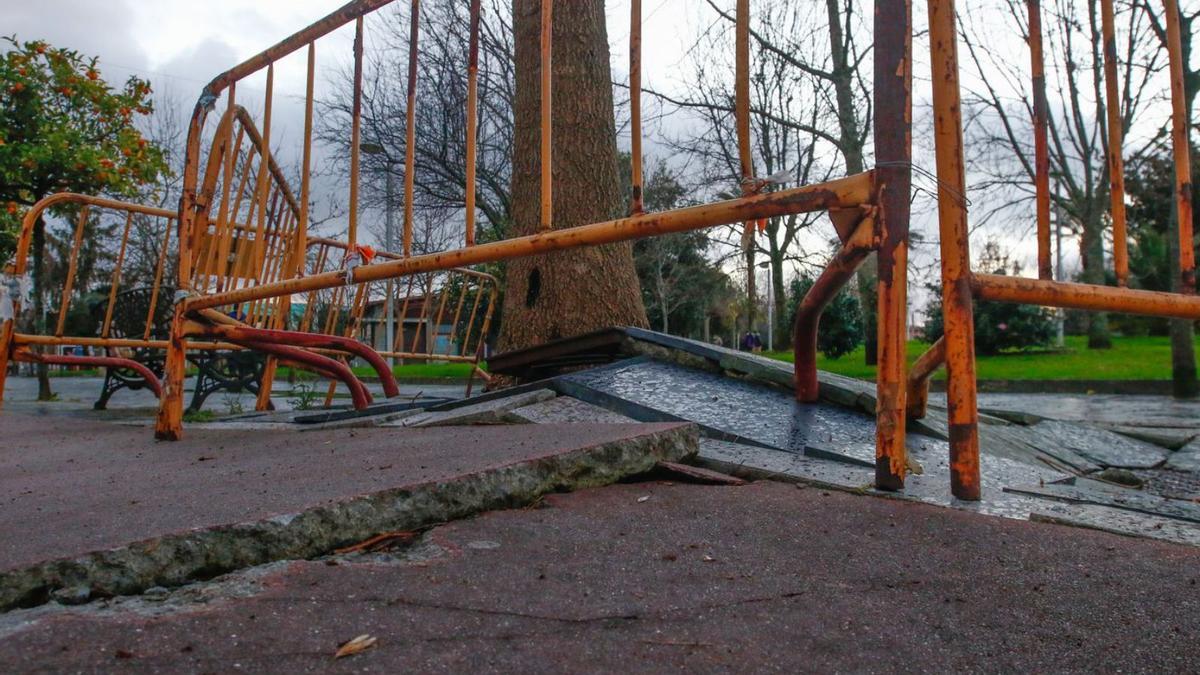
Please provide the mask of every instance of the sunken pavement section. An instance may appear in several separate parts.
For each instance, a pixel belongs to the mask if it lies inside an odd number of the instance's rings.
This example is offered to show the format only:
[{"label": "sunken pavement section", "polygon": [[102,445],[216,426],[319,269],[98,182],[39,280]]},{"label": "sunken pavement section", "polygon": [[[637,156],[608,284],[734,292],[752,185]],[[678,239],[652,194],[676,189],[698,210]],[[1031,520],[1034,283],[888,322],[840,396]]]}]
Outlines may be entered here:
[{"label": "sunken pavement section", "polygon": [[[872,489],[874,386],[823,373],[820,404],[795,404],[789,365],[647,331],[616,328],[490,359],[489,367],[531,383],[463,400],[420,395],[381,402],[369,408],[243,414],[191,425],[182,443],[154,443],[145,422],[128,413],[117,423],[86,415],[41,414],[26,405],[0,413],[7,442],[0,450],[4,545],[0,558],[0,664],[7,670],[95,670],[133,666],[149,672],[348,669],[609,670],[718,669],[925,670],[1190,670],[1200,655],[1200,482],[1197,478],[1200,427],[1140,424],[1122,418],[1090,421],[1093,412],[1042,411],[1026,400],[1001,400],[982,415],[984,500],[970,504],[949,498],[945,414],[935,406],[909,429],[910,474],[903,494]],[[376,638],[374,649],[333,662],[336,647],[361,634]]]}]

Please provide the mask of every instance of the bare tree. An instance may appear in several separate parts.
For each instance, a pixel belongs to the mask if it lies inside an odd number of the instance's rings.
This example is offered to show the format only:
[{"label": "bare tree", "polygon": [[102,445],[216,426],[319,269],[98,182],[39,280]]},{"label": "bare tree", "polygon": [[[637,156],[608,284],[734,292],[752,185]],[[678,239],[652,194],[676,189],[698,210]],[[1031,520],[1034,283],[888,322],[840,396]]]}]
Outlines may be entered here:
[{"label": "bare tree", "polygon": [[[1099,284],[1105,283],[1104,240],[1110,196],[1107,158],[1106,107],[1102,69],[1102,38],[1097,0],[1054,0],[1043,7],[1047,89],[1050,93],[1048,125],[1052,201],[1068,227],[1079,234],[1084,282]],[[964,119],[970,167],[976,177],[975,194],[988,195],[980,225],[998,217],[1011,218],[1034,199],[1033,98],[1024,59],[1013,59],[1012,45],[996,38],[996,13],[978,12],[962,16],[960,29],[969,64],[975,69],[972,81],[964,84]],[[1148,98],[1147,86],[1163,58],[1152,47],[1153,37],[1144,14],[1125,5],[1118,8],[1121,115],[1123,131],[1128,132],[1135,117],[1143,110]],[[996,8],[1022,36],[1028,36],[1027,15],[1023,0],[1001,0]],[[1112,345],[1106,315],[1100,313],[1089,315],[1089,347],[1102,349]]]},{"label": "bare tree", "polygon": [[[750,36],[756,48],[751,86],[755,160],[762,175],[787,176],[786,181],[801,184],[822,180],[841,172],[848,174],[863,172],[872,116],[871,101],[862,65],[871,48],[858,44],[860,18],[853,0],[827,0],[822,5],[777,0],[755,4]],[[732,121],[732,58],[720,59],[720,55],[732,55],[733,12],[715,0],[705,0],[722,21],[704,33],[693,49],[688,92],[680,96],[650,91],[670,104],[693,111],[704,122],[698,132],[674,143],[678,149],[701,160],[706,180],[713,186],[722,182],[727,186],[739,175]],[[756,252],[765,255],[770,266],[778,334],[787,336],[785,262],[803,260],[806,254],[797,247],[798,232],[815,222],[815,215],[770,219],[764,237],[747,256],[746,268],[752,271]],[[872,309],[875,289],[873,263],[865,266],[860,283]],[[874,336],[874,318],[869,313],[867,334]],[[874,348],[868,348],[868,361],[874,361]]]},{"label": "bare tree", "polygon": [[[470,24],[469,3],[438,0],[421,4],[417,89],[414,182],[414,211],[425,214],[425,224],[441,222],[450,226],[465,208],[467,62]],[[484,240],[503,238],[512,219],[510,195],[514,89],[513,40],[510,9],[503,0],[485,0],[480,29],[478,157],[476,203],[486,227],[479,237]],[[362,134],[364,142],[379,146],[383,152],[362,155],[363,206],[385,208],[388,176],[399,186],[403,181],[406,131],[409,13],[406,3],[396,3],[396,9],[384,15],[384,24],[371,33],[378,36],[367,52],[364,68]],[[349,172],[349,132],[353,95],[351,72],[337,72],[333,92],[320,106],[316,136],[330,148],[334,157],[333,171],[345,178]],[[404,197],[398,189],[392,196],[397,205]]]}]

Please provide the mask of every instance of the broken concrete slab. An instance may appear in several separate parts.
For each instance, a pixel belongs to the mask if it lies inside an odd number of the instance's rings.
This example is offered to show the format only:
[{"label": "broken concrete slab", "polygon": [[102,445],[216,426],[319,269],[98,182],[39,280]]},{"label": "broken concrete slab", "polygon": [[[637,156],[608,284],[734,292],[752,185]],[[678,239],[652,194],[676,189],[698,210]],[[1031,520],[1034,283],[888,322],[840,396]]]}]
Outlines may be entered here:
[{"label": "broken concrete slab", "polygon": [[679,424],[592,424],[327,431],[301,435],[283,432],[190,431],[182,442],[154,444],[143,429],[83,421],[47,426],[44,418],[3,413],[3,423],[12,440],[0,449],[0,494],[10,495],[0,517],[7,545],[0,549],[0,609],[45,602],[57,589],[87,587],[91,596],[130,593],[278,559],[312,556],[387,530],[413,529],[495,508],[526,504],[546,492],[607,483],[652,469],[658,461],[677,461],[696,452],[696,428]]},{"label": "broken concrete slab", "polygon": [[1104,429],[1076,422],[1047,420],[1025,428],[1031,436],[1031,444],[1052,453],[1056,447],[1064,448],[1084,457],[1101,466],[1133,469],[1152,468],[1161,464],[1167,459],[1168,451],[1161,447]]},{"label": "broken concrete slab", "polygon": [[552,399],[514,409],[506,415],[506,419],[516,422],[541,424],[549,423],[591,422],[598,423],[632,423],[638,421],[632,418],[580,400],[573,397],[560,395]]},{"label": "broken concrete slab", "polygon": [[529,391],[516,392],[509,395],[464,405],[447,410],[431,411],[384,425],[420,428],[442,426],[508,424],[507,413],[518,408],[553,399],[556,395],[552,389],[540,388]]},{"label": "broken concrete slab", "polygon": [[[14,672],[204,671],[302,672],[331,670],[488,672],[495,671],[642,671],[927,672],[993,670],[1006,672],[1128,670],[1187,672],[1200,660],[1200,608],[1194,585],[1200,550],[1080,529],[991,518],[891,500],[863,499],[831,491],[762,482],[734,488],[640,483],[546,497],[547,508],[500,511],[434,528],[423,538],[442,553],[435,558],[297,561],[232,576],[157,602],[132,597],[75,608],[47,607],[0,616],[0,661]],[[363,633],[378,637],[378,647],[345,660],[331,661],[338,644]]]},{"label": "broken concrete slab", "polygon": [[1157,516],[1196,523],[1200,523],[1200,504],[1181,500],[1171,499],[1133,489],[1126,489],[1113,486],[1098,487],[1094,485],[1045,484],[1035,485],[1006,487],[1004,491],[1075,504],[1091,504],[1144,513]]},{"label": "broken concrete slab", "polygon": [[1115,534],[1166,541],[1178,544],[1200,547],[1200,524],[1144,513],[1093,504],[1061,504],[1048,504],[1030,514],[1030,521],[1052,523],[1098,530]]},{"label": "broken concrete slab", "polygon": [[1200,440],[1196,440],[1191,442],[1169,455],[1165,466],[1176,471],[1186,471],[1200,473]]}]

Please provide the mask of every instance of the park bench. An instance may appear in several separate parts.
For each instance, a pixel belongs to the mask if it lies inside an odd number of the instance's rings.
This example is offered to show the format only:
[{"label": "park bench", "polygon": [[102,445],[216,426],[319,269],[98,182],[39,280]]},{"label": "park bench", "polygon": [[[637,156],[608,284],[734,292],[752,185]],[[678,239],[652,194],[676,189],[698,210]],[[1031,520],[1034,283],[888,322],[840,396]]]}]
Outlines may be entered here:
[{"label": "park bench", "polygon": [[[187,410],[192,413],[201,410],[208,397],[219,391],[235,393],[246,391],[257,395],[265,361],[262,355],[246,350],[214,350],[193,351],[187,357],[197,372],[194,388]],[[108,333],[115,338],[136,338],[141,336],[154,341],[165,341],[168,336],[171,313],[168,303],[159,303],[153,287],[140,287],[117,292]],[[140,390],[150,385],[142,373],[129,367],[105,366],[105,377],[99,397],[92,407],[97,410],[104,410],[113,394],[122,389]],[[147,344],[130,347],[103,347],[108,356],[128,359],[143,365],[158,378],[162,377],[165,351],[161,348]],[[106,304],[97,303],[92,307],[97,319],[106,311]],[[170,298],[171,289],[161,289],[163,294]]]}]

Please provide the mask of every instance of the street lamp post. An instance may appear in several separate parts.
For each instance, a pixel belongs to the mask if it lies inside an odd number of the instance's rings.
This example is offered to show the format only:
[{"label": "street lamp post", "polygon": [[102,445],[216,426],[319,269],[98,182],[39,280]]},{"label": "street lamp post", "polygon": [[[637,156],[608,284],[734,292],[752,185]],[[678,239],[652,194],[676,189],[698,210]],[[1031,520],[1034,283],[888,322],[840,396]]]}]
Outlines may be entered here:
[{"label": "street lamp post", "polygon": [[[382,145],[373,143],[360,144],[360,149],[363,153],[382,156],[385,160],[385,223],[384,250],[391,253],[394,249],[394,211],[393,207],[394,187],[393,175],[391,169],[394,163],[387,155]],[[385,352],[394,352],[395,314],[393,280],[389,277],[386,281],[385,298]],[[390,367],[394,367],[394,359],[391,355],[386,358]]]},{"label": "street lamp post", "polygon": [[767,289],[767,308],[768,322],[767,351],[774,351],[773,346],[774,313],[773,280],[769,269],[770,261],[759,264],[759,267],[767,271],[767,279],[766,283]]}]

